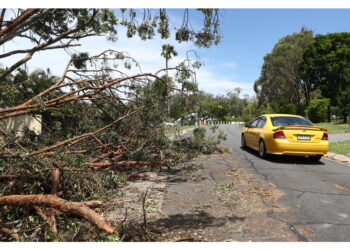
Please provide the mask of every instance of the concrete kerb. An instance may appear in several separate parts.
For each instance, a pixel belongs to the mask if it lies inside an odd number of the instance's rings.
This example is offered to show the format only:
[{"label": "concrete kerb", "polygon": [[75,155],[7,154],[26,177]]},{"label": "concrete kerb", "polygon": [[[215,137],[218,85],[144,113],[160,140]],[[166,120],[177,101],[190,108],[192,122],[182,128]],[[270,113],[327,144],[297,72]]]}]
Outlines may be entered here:
[{"label": "concrete kerb", "polygon": [[343,164],[344,165],[350,166],[350,157],[344,155],[338,154],[332,152],[328,152],[327,155],[326,159],[339,163]]}]

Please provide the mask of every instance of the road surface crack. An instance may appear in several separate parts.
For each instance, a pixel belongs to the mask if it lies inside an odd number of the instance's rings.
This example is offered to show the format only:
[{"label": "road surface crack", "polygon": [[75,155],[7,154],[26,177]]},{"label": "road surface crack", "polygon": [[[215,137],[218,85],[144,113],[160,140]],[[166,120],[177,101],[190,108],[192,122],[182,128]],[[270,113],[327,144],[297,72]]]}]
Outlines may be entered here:
[{"label": "road surface crack", "polygon": [[267,217],[272,218],[270,219],[276,220],[280,222],[285,223],[288,227],[288,228],[300,241],[309,242],[308,238],[301,234],[295,227],[295,223],[289,223],[282,220],[274,217],[273,214],[273,210],[271,209],[269,209],[267,213]]},{"label": "road surface crack", "polygon": [[[300,196],[304,194],[305,193],[311,193],[325,195],[341,196],[350,196],[350,194],[340,194],[342,193],[337,194],[331,193],[327,193],[312,191],[300,190],[292,188],[285,187],[281,187],[279,186],[280,189],[284,189],[294,191],[303,193]],[[299,198],[298,196],[297,198]]]},{"label": "road surface crack", "polygon": [[250,164],[251,168],[253,168],[257,174],[261,175],[264,179],[264,180],[268,180],[268,176],[260,172],[255,165],[256,164],[252,161],[254,160],[249,159],[246,155],[246,154],[243,153],[244,160],[248,161]]}]

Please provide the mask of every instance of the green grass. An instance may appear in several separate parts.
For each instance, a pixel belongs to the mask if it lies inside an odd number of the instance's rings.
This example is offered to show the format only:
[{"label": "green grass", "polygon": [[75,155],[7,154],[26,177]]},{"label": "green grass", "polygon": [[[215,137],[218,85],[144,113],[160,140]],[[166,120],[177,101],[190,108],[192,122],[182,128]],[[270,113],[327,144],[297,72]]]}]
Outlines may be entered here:
[{"label": "green grass", "polygon": [[330,143],[330,145],[329,152],[333,152],[339,154],[345,155],[350,157],[350,140],[348,141],[334,143]]},{"label": "green grass", "polygon": [[327,129],[329,133],[350,133],[350,126],[349,124],[345,124],[329,123],[317,123],[314,125],[318,126],[323,127]]}]

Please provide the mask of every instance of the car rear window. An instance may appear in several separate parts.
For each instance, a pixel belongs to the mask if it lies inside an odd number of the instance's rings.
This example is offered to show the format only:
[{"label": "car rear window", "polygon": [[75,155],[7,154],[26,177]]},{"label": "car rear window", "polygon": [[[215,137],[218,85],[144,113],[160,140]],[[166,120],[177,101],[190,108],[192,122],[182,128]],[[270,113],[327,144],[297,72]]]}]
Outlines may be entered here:
[{"label": "car rear window", "polygon": [[311,122],[303,118],[299,117],[281,116],[274,116],[276,117],[271,117],[272,125],[275,126],[291,126],[295,125],[300,126],[314,126]]}]

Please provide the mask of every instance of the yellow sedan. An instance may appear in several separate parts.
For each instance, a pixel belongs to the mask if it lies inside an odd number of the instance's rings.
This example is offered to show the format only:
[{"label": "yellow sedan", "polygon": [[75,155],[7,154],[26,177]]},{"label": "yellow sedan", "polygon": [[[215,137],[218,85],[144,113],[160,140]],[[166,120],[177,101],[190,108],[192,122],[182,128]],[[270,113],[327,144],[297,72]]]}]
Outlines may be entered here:
[{"label": "yellow sedan", "polygon": [[316,126],[306,119],[300,116],[284,114],[267,114],[259,117],[253,121],[245,125],[241,137],[241,144],[242,148],[249,147],[254,149],[259,152],[260,157],[264,158],[267,154],[290,155],[307,156],[311,159],[317,161],[323,156],[327,155],[328,147],[328,136],[327,129]]}]

